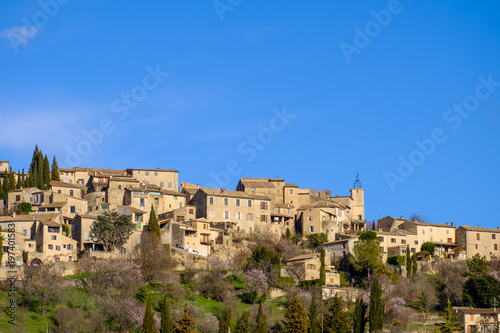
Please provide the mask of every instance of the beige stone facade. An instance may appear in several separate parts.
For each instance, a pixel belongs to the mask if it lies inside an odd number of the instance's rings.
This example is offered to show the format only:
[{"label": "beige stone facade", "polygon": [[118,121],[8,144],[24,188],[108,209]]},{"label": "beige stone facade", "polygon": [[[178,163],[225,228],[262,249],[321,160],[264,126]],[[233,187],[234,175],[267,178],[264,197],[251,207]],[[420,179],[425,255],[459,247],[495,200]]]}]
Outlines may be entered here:
[{"label": "beige stone facade", "polygon": [[500,257],[500,229],[494,229],[477,227],[461,226],[456,231],[456,236],[457,244],[460,249],[464,249],[466,251],[467,259],[471,258],[475,255],[485,256],[487,260],[498,260]]},{"label": "beige stone facade", "polygon": [[178,175],[179,171],[170,169],[162,169],[158,168],[156,169],[127,169],[127,172],[135,179],[142,183],[146,184],[155,185],[163,189],[178,192]]},{"label": "beige stone facade", "polygon": [[191,200],[191,204],[196,206],[196,210],[197,218],[205,218],[210,222],[225,222],[229,225],[233,225],[235,229],[245,231],[250,233],[260,226],[271,224],[271,199],[261,194],[251,194],[239,191],[230,191],[219,189],[219,190],[204,188],[200,188],[196,193]]},{"label": "beige stone facade", "polygon": [[492,308],[483,308],[459,307],[454,307],[452,312],[454,316],[457,316],[457,321],[463,326],[460,332],[463,333],[498,332],[498,328],[500,327],[500,309]]},{"label": "beige stone facade", "polygon": [[[317,254],[305,254],[289,259],[287,263],[288,268],[286,273],[298,281],[315,280],[320,278],[320,270],[321,266],[320,255],[316,253]],[[331,261],[326,255],[325,260],[325,286],[340,286],[340,273],[332,266],[326,264]]]},{"label": "beige stone facade", "polygon": [[50,190],[56,193],[63,194],[64,194],[71,197],[82,198],[82,190],[79,186],[72,184],[56,181],[51,181],[50,186]]}]

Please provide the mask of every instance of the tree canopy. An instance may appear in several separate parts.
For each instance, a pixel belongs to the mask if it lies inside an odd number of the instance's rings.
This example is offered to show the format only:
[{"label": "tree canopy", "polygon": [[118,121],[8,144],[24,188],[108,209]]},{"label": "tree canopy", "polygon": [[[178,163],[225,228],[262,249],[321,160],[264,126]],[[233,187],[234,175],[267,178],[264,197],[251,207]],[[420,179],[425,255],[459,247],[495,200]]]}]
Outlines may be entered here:
[{"label": "tree canopy", "polygon": [[421,251],[428,251],[430,253],[431,257],[434,256],[435,250],[435,244],[431,242],[424,242],[421,246]]},{"label": "tree canopy", "polygon": [[365,231],[359,236],[358,243],[354,246],[353,251],[354,255],[349,258],[350,261],[356,271],[366,271],[368,278],[375,271],[379,269],[383,266],[381,259],[380,241],[375,232],[371,231]]},{"label": "tree canopy", "polygon": [[90,236],[95,239],[96,242],[102,243],[105,248],[110,251],[125,244],[132,233],[135,225],[131,221],[131,217],[127,215],[121,215],[115,212],[106,212],[103,214],[98,216],[97,220],[92,224],[90,231]]}]

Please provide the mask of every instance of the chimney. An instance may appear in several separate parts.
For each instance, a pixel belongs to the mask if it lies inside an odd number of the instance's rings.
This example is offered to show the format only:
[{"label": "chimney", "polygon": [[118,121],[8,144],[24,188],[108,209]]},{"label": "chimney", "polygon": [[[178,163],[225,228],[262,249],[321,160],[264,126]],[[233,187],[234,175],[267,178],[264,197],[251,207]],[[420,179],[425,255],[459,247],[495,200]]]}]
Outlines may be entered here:
[{"label": "chimney", "polygon": [[449,222],[446,222],[446,226],[450,225],[449,224]]},{"label": "chimney", "polygon": [[451,222],[451,226],[454,227],[454,222]]},{"label": "chimney", "polygon": [[480,224],[478,224],[478,228],[480,228]]},{"label": "chimney", "polygon": [[402,216],[401,214],[400,219],[403,219],[403,215]]}]

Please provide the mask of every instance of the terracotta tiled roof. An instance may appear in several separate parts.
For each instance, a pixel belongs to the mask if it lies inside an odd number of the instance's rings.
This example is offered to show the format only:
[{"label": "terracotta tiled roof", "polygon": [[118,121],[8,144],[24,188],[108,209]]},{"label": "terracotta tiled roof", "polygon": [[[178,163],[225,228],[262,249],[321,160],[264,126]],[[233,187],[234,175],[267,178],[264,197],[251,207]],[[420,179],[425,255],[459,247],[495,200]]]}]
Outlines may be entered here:
[{"label": "terracotta tiled roof", "polygon": [[496,314],[500,313],[500,309],[484,308],[461,307],[460,307],[453,307],[454,310],[463,312],[465,314]]},{"label": "terracotta tiled roof", "polygon": [[178,170],[170,169],[159,169],[161,168],[153,169],[147,169],[133,168],[129,168],[128,167],[127,172],[131,173],[133,171],[149,171],[166,172],[179,172]]},{"label": "terracotta tiled roof", "polygon": [[55,181],[51,181],[50,184],[50,186],[55,187],[62,187],[71,188],[80,189],[80,187],[74,184],[64,183],[66,182]]},{"label": "terracotta tiled roof", "polygon": [[38,207],[41,209],[48,208],[59,208],[63,207],[68,203],[66,202],[55,202],[42,206]]},{"label": "terracotta tiled roof", "polygon": [[466,226],[462,226],[459,228],[462,228],[468,231],[488,232],[500,233],[500,229],[488,228],[477,227],[473,227],[465,225]]},{"label": "terracotta tiled roof", "polygon": [[212,196],[223,197],[232,197],[239,198],[254,199],[255,197],[256,196],[240,191],[236,191],[224,190],[214,189],[204,188],[200,187],[199,191],[200,190],[208,195]]},{"label": "terracotta tiled roof", "polygon": [[30,215],[18,215],[14,217],[10,216],[0,216],[0,222],[7,222],[24,221],[33,221],[34,219],[34,217]]},{"label": "terracotta tiled roof", "polygon": [[296,261],[300,261],[309,259],[313,259],[313,258],[317,257],[317,254],[304,254],[292,258],[286,261],[289,262]]},{"label": "terracotta tiled roof", "polygon": [[298,185],[296,185],[291,183],[287,183],[286,182],[285,187],[291,187],[298,188]]},{"label": "terracotta tiled roof", "polygon": [[304,210],[316,208],[336,208],[345,209],[345,206],[342,205],[334,202],[320,201],[310,205],[305,205],[298,208],[297,210]]},{"label": "terracotta tiled roof", "polygon": [[72,167],[74,168],[59,168],[59,171],[62,172],[74,172],[81,171],[79,172],[84,171],[82,172],[88,171],[88,168],[76,167]]},{"label": "terracotta tiled roof", "polygon": [[140,209],[130,206],[117,205],[119,206],[117,207],[121,207],[129,210],[137,214],[145,214],[146,212]]},{"label": "terracotta tiled roof", "polygon": [[245,180],[241,180],[242,184],[246,186],[244,187],[248,187],[253,188],[251,187],[260,188],[274,188],[274,185],[271,183],[267,181],[259,181]]}]

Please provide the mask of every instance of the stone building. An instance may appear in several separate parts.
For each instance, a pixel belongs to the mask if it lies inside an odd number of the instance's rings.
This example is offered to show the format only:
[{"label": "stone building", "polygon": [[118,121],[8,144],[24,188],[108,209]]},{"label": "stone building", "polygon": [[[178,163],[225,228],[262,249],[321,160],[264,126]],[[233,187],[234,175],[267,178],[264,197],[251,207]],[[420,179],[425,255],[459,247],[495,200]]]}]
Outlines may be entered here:
[{"label": "stone building", "polygon": [[500,241],[500,228],[494,229],[477,227],[465,226],[460,226],[456,231],[456,238],[457,244],[461,249],[465,249],[467,258],[468,259],[472,258],[474,255],[478,254],[481,256],[485,256],[487,260],[498,260],[500,253],[499,245]]}]

